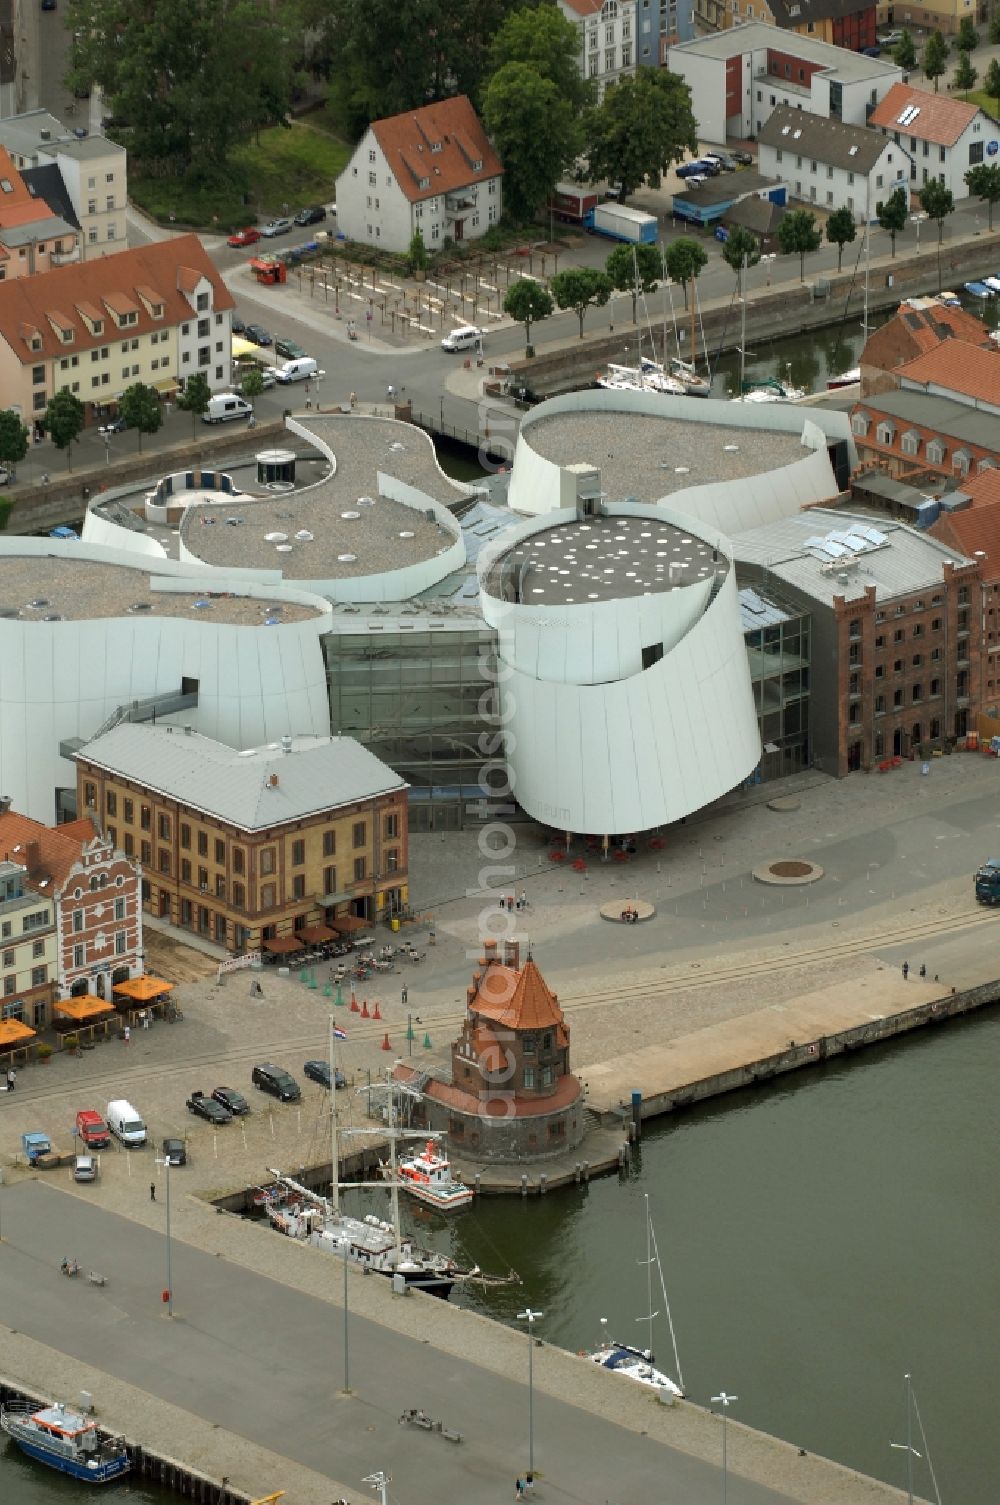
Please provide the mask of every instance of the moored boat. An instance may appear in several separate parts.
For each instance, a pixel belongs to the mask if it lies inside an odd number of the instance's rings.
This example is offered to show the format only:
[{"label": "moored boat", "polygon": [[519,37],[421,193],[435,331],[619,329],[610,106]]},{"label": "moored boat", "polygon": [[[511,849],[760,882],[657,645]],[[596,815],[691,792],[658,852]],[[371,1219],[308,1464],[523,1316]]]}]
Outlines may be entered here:
[{"label": "moored boat", "polygon": [[27,1402],[12,1402],[0,1408],[0,1427],[26,1455],[60,1472],[86,1483],[104,1484],[124,1475],[132,1465],[123,1439],[104,1436],[95,1421],[58,1403],[38,1408]]},{"label": "moored boat", "polygon": [[589,1354],[589,1358],[600,1366],[657,1389],[663,1389],[679,1398],[683,1398],[683,1392],[669,1376],[654,1367],[651,1352],[611,1340]]},{"label": "moored boat", "polygon": [[446,1212],[457,1211],[470,1205],[473,1199],[473,1189],[462,1182],[454,1179],[447,1156],[439,1153],[436,1142],[429,1138],[423,1150],[417,1155],[399,1160],[398,1173],[401,1186],[419,1201],[439,1211]]},{"label": "moored boat", "polygon": [[860,382],[860,367],[854,367],[839,374],[828,378],[826,385],[828,390],[832,391],[855,385]]},{"label": "moored boat", "polygon": [[672,357],[670,364],[670,371],[673,378],[681,383],[684,390],[685,395],[708,397],[711,393],[711,384],[708,379],[698,374],[692,364],[678,357]]}]

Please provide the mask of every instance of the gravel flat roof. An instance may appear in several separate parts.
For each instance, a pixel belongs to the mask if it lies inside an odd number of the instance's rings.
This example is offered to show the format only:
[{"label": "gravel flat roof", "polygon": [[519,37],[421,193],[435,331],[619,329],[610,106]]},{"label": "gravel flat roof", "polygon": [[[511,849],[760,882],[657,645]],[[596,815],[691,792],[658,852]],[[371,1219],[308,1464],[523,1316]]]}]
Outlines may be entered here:
[{"label": "gravel flat roof", "polygon": [[[218,506],[188,508],[180,532],[188,551],[208,564],[256,568],[279,568],[288,579],[346,579],[386,572],[433,556],[453,543],[451,535],[421,512],[377,494],[377,473],[384,472],[447,505],[467,494],[440,474],[429,437],[414,426],[387,419],[332,414],[308,417],[308,428],[334,452],[336,473],[305,490],[279,493],[227,507],[222,517]],[[241,523],[227,524],[226,517],[241,518]],[[295,539],[298,532],[310,533],[311,538]],[[268,533],[286,536],[268,540]]]},{"label": "gravel flat roof", "polygon": [[487,587],[495,597],[525,604],[573,604],[670,591],[702,580],[727,568],[726,560],[713,559],[714,547],[674,524],[643,517],[607,516],[561,524],[523,539],[498,558],[487,578]]},{"label": "gravel flat roof", "polygon": [[[232,625],[259,625],[274,615],[282,622],[302,621],[319,614],[308,606],[279,600],[273,613],[267,600],[239,597],[152,591],[148,572],[122,566],[51,556],[40,557],[18,554],[0,558],[0,620],[17,618],[22,621],[87,620],[126,615],[168,617],[190,616]],[[129,608],[139,604],[141,610],[132,614]]]},{"label": "gravel flat roof", "polygon": [[601,471],[601,488],[612,502],[631,498],[650,503],[688,487],[716,481],[737,480],[798,462],[805,454],[799,433],[686,421],[666,413],[661,417],[618,412],[577,412],[539,419],[524,430],[521,438],[538,453],[559,464],[591,464]]}]

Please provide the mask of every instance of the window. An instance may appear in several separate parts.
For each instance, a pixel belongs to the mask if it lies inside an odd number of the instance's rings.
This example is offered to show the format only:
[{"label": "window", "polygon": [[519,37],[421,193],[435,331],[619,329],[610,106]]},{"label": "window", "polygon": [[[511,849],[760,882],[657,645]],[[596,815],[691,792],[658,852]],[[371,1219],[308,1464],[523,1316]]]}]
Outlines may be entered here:
[{"label": "window", "polygon": [[134,853],[134,839],[131,833],[126,832],[124,838],[124,851],[127,856],[131,857]]},{"label": "window", "polygon": [[158,817],[158,835],[160,840],[165,841],[170,841],[171,837],[171,828],[169,816],[161,813]]},{"label": "window", "polygon": [[245,872],[245,854],[243,849],[239,847],[233,847],[231,850],[231,861],[233,873],[242,874]]},{"label": "window", "polygon": [[323,882],[325,895],[333,895],[336,891],[336,866],[329,866],[323,869]]},{"label": "window", "polygon": [[197,851],[199,856],[203,857],[207,857],[208,853],[208,834],[202,830],[197,833]]},{"label": "window", "polygon": [[275,902],[275,885],[272,883],[262,885],[261,892],[261,907],[266,910],[274,908]]},{"label": "window", "polygon": [[912,699],[914,703],[919,702],[922,698],[922,686],[920,682],[914,682],[912,689]]},{"label": "window", "polygon": [[44,965],[31,969],[31,985],[33,988],[45,985],[47,981],[47,967]]},{"label": "window", "polygon": [[74,946],[73,951],[73,964],[75,968],[81,968],[85,966],[86,950],[85,945],[79,944]]},{"label": "window", "polygon": [[226,881],[223,875],[220,874],[216,876],[215,887],[215,894],[217,898],[224,900],[226,896]]},{"label": "window", "polygon": [[[970,143],[969,148],[968,159],[970,166],[982,163],[984,159],[984,143],[980,141]],[[944,161],[944,152],[942,148],[941,160]]]},{"label": "window", "polygon": [[384,829],[383,833],[385,839],[398,839],[400,832],[398,811],[384,816]]},{"label": "window", "polygon": [[78,933],[83,931],[84,927],[84,913],[82,909],[75,909],[72,914],[72,931]]},{"label": "window", "polygon": [[275,855],[274,848],[269,847],[261,849],[260,856],[260,871],[262,875],[269,875],[274,873],[275,869]]},{"label": "window", "polygon": [[120,897],[115,899],[114,912],[114,917],[116,921],[124,921],[126,917],[126,901],[124,897]]},{"label": "window", "polygon": [[296,839],[292,844],[292,855],[291,859],[294,866],[300,866],[304,864],[305,860],[305,843],[303,839]]},{"label": "window", "polygon": [[169,876],[171,872],[171,857],[169,851],[161,848],[158,852],[158,869],[160,873]]},{"label": "window", "polygon": [[115,937],[115,955],[125,955],[128,949],[127,934],[125,931],[117,931]]},{"label": "window", "polygon": [[880,694],[875,697],[875,704],[874,708],[876,714],[884,714],[886,707],[885,697],[884,694]]},{"label": "window", "polygon": [[912,630],[912,635],[915,639],[923,637],[924,628],[922,623],[916,623]]},{"label": "window", "polygon": [[44,954],[44,949],[45,945],[44,941],[36,941],[32,943],[32,955],[33,959],[41,958]]},{"label": "window", "polygon": [[336,855],[336,833],[333,829],[324,831],[323,836],[323,853],[324,857]]},{"label": "window", "polygon": [[522,1070],[522,1083],[524,1088],[529,1089],[533,1089],[535,1085],[535,1071],[533,1066],[524,1066]]},{"label": "window", "polygon": [[180,866],[180,875],[182,883],[190,883],[191,879],[191,863],[189,859],[182,859]]},{"label": "window", "polygon": [[226,857],[226,849],[224,840],[216,839],[214,848],[215,854],[215,862],[221,865],[225,863]]},{"label": "window", "polygon": [[292,897],[297,900],[305,898],[305,879],[304,875],[299,874],[294,876],[292,884]]},{"label": "window", "polygon": [[364,856],[354,859],[353,869],[354,873],[354,881],[359,882],[364,880],[366,875],[366,860]]},{"label": "window", "polygon": [[148,832],[152,830],[151,809],[147,804],[140,807],[140,823],[141,829]]},{"label": "window", "polygon": [[920,667],[922,662],[922,655],[919,653],[915,653],[912,657],[911,663],[913,667]]},{"label": "window", "polygon": [[365,821],[354,823],[353,830],[353,846],[356,849],[366,846],[367,829]]},{"label": "window", "polygon": [[232,888],[232,906],[236,909],[241,910],[245,908],[245,888],[243,883],[239,882],[234,882]]},{"label": "window", "polygon": [[386,868],[389,873],[396,873],[399,869],[399,851],[395,848],[390,848],[385,851]]}]

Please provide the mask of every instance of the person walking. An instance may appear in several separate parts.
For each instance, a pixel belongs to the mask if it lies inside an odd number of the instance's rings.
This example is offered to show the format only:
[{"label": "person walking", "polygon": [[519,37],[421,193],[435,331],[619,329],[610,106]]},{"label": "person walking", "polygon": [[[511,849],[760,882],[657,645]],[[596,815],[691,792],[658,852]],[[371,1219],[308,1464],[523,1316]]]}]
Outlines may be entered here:
[{"label": "person walking", "polygon": [[533,1473],[529,1471],[526,1476],[525,1483],[525,1490],[527,1494],[532,1494],[534,1489],[534,1478]]},{"label": "person walking", "polygon": [[904,961],[901,968],[903,980],[907,980],[908,976],[909,968],[908,962]]},{"label": "person walking", "polygon": [[408,989],[406,984],[404,983],[401,990],[401,998],[402,1006],[406,1007],[408,1003]]},{"label": "person walking", "polygon": [[515,1482],[515,1500],[523,1500],[524,1496],[524,1485],[519,1476]]},{"label": "person walking", "polygon": [[15,1089],[16,1079],[16,1074],[14,1068],[11,1066],[7,1071],[6,1076],[7,1089],[10,1093]]},{"label": "person walking", "polygon": [[528,906],[526,891],[522,889],[520,899],[522,909],[526,909]]},{"label": "person walking", "polygon": [[130,1045],[131,1035],[130,1027],[126,1025],[123,1030],[123,1040],[126,1045]]},{"label": "person walking", "polygon": [[150,1182],[150,1201],[155,1203],[156,1199],[156,1187],[155,1182]]}]

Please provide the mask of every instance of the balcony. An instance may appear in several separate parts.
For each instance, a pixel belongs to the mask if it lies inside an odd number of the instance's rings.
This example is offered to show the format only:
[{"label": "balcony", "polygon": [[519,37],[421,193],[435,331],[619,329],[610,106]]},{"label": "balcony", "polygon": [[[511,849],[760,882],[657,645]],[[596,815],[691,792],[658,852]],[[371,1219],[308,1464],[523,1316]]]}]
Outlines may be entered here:
[{"label": "balcony", "polygon": [[79,244],[70,251],[59,253],[52,253],[50,256],[50,264],[53,268],[75,263],[79,262],[81,258],[81,252]]},{"label": "balcony", "polygon": [[447,216],[454,217],[466,213],[471,212],[476,208],[478,199],[478,185],[472,185],[468,187],[445,195],[445,212]]}]

